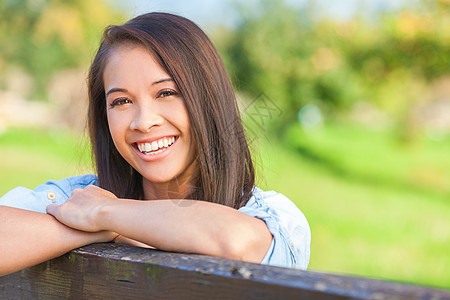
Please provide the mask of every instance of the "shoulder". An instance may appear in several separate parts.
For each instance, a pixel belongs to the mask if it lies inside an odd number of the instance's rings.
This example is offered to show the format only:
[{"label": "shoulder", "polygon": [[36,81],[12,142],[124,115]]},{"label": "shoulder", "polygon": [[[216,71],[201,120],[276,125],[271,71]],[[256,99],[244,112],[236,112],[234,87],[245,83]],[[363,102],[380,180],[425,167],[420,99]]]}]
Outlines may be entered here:
[{"label": "shoulder", "polygon": [[268,206],[279,209],[284,210],[292,211],[300,214],[304,217],[303,215],[296,205],[288,198],[284,195],[280,193],[273,191],[264,191],[258,187],[254,187],[252,191],[252,196],[244,207],[261,207]]},{"label": "shoulder", "polygon": [[256,187],[253,190],[251,197],[245,206],[240,209],[244,211],[247,210],[254,210],[255,214],[258,210],[262,214],[268,214],[272,216],[276,217],[277,221],[283,223],[293,222],[297,224],[302,224],[309,227],[308,223],[305,217],[299,208],[288,198],[284,195],[280,193],[273,191],[264,191]]},{"label": "shoulder", "polygon": [[239,211],[263,220],[266,224],[273,237],[272,244],[262,263],[287,267],[306,269],[309,262],[310,252],[310,245],[311,235],[309,225],[304,215],[298,207],[288,198],[282,194],[274,191],[263,191],[255,186],[251,197],[245,206],[241,207]]},{"label": "shoulder", "polygon": [[33,190],[23,187],[17,187],[8,192],[0,198],[0,205],[8,206],[45,213],[46,206],[53,203],[58,204],[62,204],[70,197],[73,190],[79,188],[84,188],[89,185],[98,185],[97,178],[95,175],[88,174],[90,175],[84,175],[71,177],[60,180],[50,180],[45,183],[38,186]]}]

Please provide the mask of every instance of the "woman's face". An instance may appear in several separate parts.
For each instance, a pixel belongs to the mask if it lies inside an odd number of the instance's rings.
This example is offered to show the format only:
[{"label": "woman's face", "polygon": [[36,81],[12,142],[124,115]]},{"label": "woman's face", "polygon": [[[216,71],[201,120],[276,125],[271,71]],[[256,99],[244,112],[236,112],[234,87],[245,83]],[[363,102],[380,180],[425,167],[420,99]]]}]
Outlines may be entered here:
[{"label": "woman's face", "polygon": [[[107,115],[111,136],[118,151],[127,162],[144,177],[144,190],[147,184],[157,185],[161,183],[176,184],[188,184],[194,169],[195,147],[191,138],[190,121],[185,104],[173,80],[155,60],[152,55],[144,46],[126,44],[115,47],[108,59],[103,76],[107,103]],[[178,188],[172,185],[158,185],[162,186]]]}]

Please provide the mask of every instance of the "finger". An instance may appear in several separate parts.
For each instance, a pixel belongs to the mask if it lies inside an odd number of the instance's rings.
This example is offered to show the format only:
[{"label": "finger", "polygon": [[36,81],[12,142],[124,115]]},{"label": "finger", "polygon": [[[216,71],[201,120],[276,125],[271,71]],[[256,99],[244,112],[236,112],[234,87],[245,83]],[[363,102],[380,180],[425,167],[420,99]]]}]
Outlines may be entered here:
[{"label": "finger", "polygon": [[57,213],[58,213],[59,205],[55,204],[51,204],[46,207],[46,211],[47,213],[56,217]]},{"label": "finger", "polygon": [[84,190],[102,190],[102,189],[94,185],[89,185],[85,187]]},{"label": "finger", "polygon": [[84,190],[82,189],[78,188],[73,190],[71,195],[73,196],[77,194],[82,192]]}]

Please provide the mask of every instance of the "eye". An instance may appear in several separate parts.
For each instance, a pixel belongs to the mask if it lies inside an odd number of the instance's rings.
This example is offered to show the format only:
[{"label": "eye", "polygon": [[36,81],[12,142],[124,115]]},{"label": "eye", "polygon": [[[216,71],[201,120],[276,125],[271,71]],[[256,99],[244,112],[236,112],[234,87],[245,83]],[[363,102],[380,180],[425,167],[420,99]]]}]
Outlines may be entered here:
[{"label": "eye", "polygon": [[171,96],[178,95],[178,93],[176,91],[167,89],[168,90],[163,90],[159,92],[158,91],[157,98],[165,98]]},{"label": "eye", "polygon": [[119,99],[115,99],[110,105],[110,107],[114,107],[120,105],[118,106],[126,104],[131,103],[131,100],[130,100],[126,98],[117,98]]}]

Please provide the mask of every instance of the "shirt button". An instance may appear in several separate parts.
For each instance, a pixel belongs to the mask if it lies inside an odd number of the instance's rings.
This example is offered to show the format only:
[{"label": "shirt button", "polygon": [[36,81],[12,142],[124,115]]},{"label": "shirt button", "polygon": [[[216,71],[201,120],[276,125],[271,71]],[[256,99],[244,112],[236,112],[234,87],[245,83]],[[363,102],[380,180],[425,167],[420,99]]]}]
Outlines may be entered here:
[{"label": "shirt button", "polygon": [[53,202],[55,202],[56,196],[56,194],[52,192],[49,192],[47,196],[49,197],[47,198]]}]

